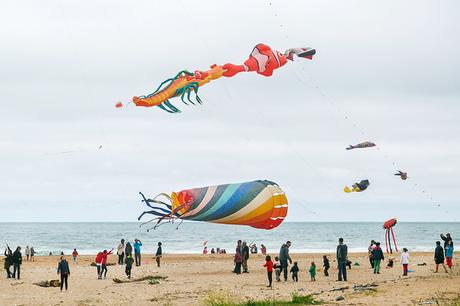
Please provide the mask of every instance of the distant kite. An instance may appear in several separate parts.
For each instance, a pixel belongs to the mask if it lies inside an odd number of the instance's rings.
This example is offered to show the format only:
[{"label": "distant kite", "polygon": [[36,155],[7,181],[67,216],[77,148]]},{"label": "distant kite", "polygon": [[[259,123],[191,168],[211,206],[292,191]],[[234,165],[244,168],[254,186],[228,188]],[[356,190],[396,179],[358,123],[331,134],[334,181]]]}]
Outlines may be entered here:
[{"label": "distant kite", "polygon": [[377,144],[367,141],[366,142],[360,143],[356,145],[348,145],[350,146],[346,148],[346,150],[350,150],[358,148],[364,148],[375,147],[376,145]]},{"label": "distant kite", "polygon": [[385,236],[386,252],[388,253],[392,253],[391,241],[390,236],[390,232],[394,243],[394,244],[396,252],[398,252],[397,246],[396,243],[395,236],[393,231],[393,227],[397,224],[397,220],[396,218],[385,221],[383,227],[385,230]]},{"label": "distant kite", "polygon": [[[163,221],[188,220],[225,224],[246,225],[260,229],[273,229],[282,223],[287,214],[288,202],[285,194],[277,184],[273,182],[265,180],[258,180],[236,184],[229,184],[183,190],[179,192],[173,192],[170,196],[164,193],[158,195],[152,199],[148,199],[141,193],[144,203],[152,209],[141,214],[138,219],[139,220],[146,214],[157,216],[143,224],[156,221],[154,229],[160,225]],[[167,198],[166,202],[157,199],[161,197]]]},{"label": "distant kite", "polygon": [[348,193],[355,192],[361,192],[367,189],[370,184],[369,180],[362,180],[358,183],[356,183],[352,185],[352,188],[351,188],[347,186],[344,188],[344,192]]},{"label": "distant kite", "polygon": [[[285,65],[288,61],[293,61],[295,56],[311,60],[316,52],[316,50],[311,48],[292,48],[287,50],[283,53],[273,50],[269,47],[263,44],[258,44],[254,48],[246,61],[241,65],[237,65],[229,63],[220,66],[215,64],[210,66],[210,70],[192,72],[185,70],[179,72],[173,77],[163,81],[155,91],[147,95],[133,97],[132,101],[138,106],[150,107],[157,106],[170,113],[177,113],[181,111],[170,103],[169,99],[180,97],[182,102],[188,105],[188,103],[195,104],[191,99],[191,94],[194,93],[196,102],[201,104],[202,102],[198,95],[198,88],[221,77],[232,77],[237,74],[243,72],[254,72],[267,77],[272,75],[273,71]],[[122,107],[121,103],[117,103],[117,107]]]},{"label": "distant kite", "polygon": [[398,173],[393,174],[396,176],[400,176],[401,180],[406,180],[408,178],[407,173],[408,172],[403,172],[399,170],[398,169]]}]

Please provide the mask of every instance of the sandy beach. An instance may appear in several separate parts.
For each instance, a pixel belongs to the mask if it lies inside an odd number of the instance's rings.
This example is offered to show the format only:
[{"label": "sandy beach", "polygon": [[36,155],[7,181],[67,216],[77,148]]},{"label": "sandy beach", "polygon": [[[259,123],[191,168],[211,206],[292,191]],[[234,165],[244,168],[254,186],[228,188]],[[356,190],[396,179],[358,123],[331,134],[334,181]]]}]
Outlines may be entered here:
[{"label": "sandy beach", "polygon": [[[143,254],[143,263],[141,267],[133,267],[133,279],[149,275],[166,276],[167,280],[160,280],[158,284],[151,284],[147,281],[117,284],[112,278],[126,279],[123,266],[109,266],[108,279],[98,280],[96,274],[96,268],[91,266],[94,256],[80,256],[77,264],[71,263],[71,257],[67,256],[70,263],[71,275],[69,279],[69,291],[61,293],[58,287],[43,288],[33,284],[45,280],[58,279],[56,269],[59,256],[36,257],[36,262],[23,262],[21,280],[6,279],[3,275],[0,282],[0,305],[125,305],[129,303],[137,305],[206,305],[206,301],[211,297],[226,297],[238,302],[273,299],[280,300],[289,300],[292,293],[303,295],[313,295],[316,300],[322,301],[327,305],[337,304],[346,305],[404,305],[431,304],[452,305],[460,292],[460,265],[454,261],[453,274],[445,274],[442,270],[437,275],[433,273],[434,266],[432,253],[412,253],[410,269],[415,270],[406,277],[402,277],[402,270],[398,261],[392,269],[384,268],[380,275],[374,275],[370,269],[366,253],[355,253],[348,256],[353,263],[360,262],[360,266],[351,266],[348,282],[337,282],[334,256],[330,253],[331,262],[330,277],[323,276],[322,265],[322,254],[291,254],[293,259],[298,262],[300,267],[299,282],[276,282],[273,289],[266,288],[266,273],[263,267],[264,257],[260,254],[251,256],[249,263],[250,273],[238,275],[232,273],[232,254],[210,255],[165,255],[162,260],[162,266],[157,268],[152,254]],[[312,282],[307,274],[310,261],[315,261],[319,269],[316,282]],[[353,289],[353,285],[363,285],[375,282],[374,290],[359,291]],[[116,256],[112,255],[109,259],[113,264],[116,260]],[[343,301],[335,301],[338,296],[344,297]],[[428,265],[416,266],[423,263]],[[333,290],[340,288],[344,290]]]}]

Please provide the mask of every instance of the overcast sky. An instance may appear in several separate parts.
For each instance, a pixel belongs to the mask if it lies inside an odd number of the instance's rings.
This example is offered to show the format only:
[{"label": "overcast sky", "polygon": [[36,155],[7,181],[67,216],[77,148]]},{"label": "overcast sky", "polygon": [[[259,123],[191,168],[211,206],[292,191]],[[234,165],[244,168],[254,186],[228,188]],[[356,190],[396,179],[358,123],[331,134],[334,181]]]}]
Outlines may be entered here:
[{"label": "overcast sky", "polygon": [[[401,221],[460,221],[460,56],[460,5],[458,1],[78,1],[3,1],[0,12],[0,94],[2,105],[0,116],[0,221],[134,221],[144,209],[138,195],[139,190],[149,195],[196,187],[261,179],[276,181],[285,191],[289,201],[288,221],[383,221],[395,216]],[[269,78],[250,73],[220,79],[200,88],[201,106],[189,107],[178,101],[172,102],[184,112],[171,115],[156,108],[129,107],[120,109],[113,107],[117,101],[128,102],[132,96],[150,93],[165,79],[183,69],[206,70],[211,64],[242,63],[257,43],[264,43],[280,51],[293,47],[313,47],[318,50],[313,62],[301,59],[289,63]],[[371,186],[363,193],[345,194],[342,188],[362,179],[370,179]],[[346,151],[345,146],[369,140],[375,142],[378,148]],[[403,182],[392,174],[398,169],[407,170],[410,178]]]}]

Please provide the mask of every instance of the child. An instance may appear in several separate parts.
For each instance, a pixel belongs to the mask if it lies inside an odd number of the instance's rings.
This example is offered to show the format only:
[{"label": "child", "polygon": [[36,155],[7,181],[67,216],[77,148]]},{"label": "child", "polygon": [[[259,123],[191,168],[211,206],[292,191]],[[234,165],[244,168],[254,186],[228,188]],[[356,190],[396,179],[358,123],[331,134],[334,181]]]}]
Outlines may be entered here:
[{"label": "child", "polygon": [[125,261],[125,272],[129,280],[131,277],[131,275],[132,265],[134,261],[131,254],[127,254]]},{"label": "child", "polygon": [[309,271],[311,277],[311,281],[315,281],[316,271],[316,266],[314,262],[311,262],[311,265]]},{"label": "child", "polygon": [[74,249],[72,253],[73,262],[76,263],[77,263],[77,259],[78,253],[76,249]]},{"label": "child", "polygon": [[273,263],[270,256],[268,254],[266,257],[266,264],[265,262],[264,267],[266,267],[267,271],[267,273],[269,284],[267,287],[272,287],[272,277],[273,267]]},{"label": "child", "polygon": [[401,263],[403,266],[403,276],[407,276],[408,271],[409,257],[408,249],[407,248],[403,248],[403,253],[401,255]]},{"label": "child", "polygon": [[273,268],[274,266],[275,271],[276,281],[279,282],[280,282],[281,265],[280,264],[279,258],[277,255],[275,258],[275,262]]},{"label": "child", "polygon": [[296,262],[294,262],[293,266],[290,271],[292,273],[292,277],[293,281],[298,282],[298,271],[299,273],[298,263]]},{"label": "child", "polygon": [[452,260],[454,248],[453,249],[453,244],[452,240],[448,240],[450,241],[447,241],[447,245],[445,247],[445,255],[446,263],[450,270],[452,270]]},{"label": "child", "polygon": [[324,254],[323,259],[324,275],[329,277],[328,270],[330,267],[329,261],[326,254],[325,256]]}]

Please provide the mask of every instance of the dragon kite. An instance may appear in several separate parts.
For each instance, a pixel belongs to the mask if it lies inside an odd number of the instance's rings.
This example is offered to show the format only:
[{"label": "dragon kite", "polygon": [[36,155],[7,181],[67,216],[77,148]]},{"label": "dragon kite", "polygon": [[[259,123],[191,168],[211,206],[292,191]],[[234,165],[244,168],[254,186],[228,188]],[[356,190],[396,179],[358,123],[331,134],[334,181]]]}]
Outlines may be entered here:
[{"label": "dragon kite", "polygon": [[169,99],[180,97],[182,102],[188,106],[188,103],[195,104],[191,97],[194,92],[196,102],[201,104],[202,102],[198,95],[198,88],[221,77],[232,77],[241,72],[255,72],[261,75],[268,77],[272,75],[273,71],[285,65],[288,61],[293,61],[295,56],[311,60],[317,51],[311,48],[292,48],[287,50],[283,53],[272,49],[266,45],[260,43],[254,47],[247,60],[243,64],[239,65],[228,63],[221,66],[217,65],[211,65],[209,70],[205,71],[201,71],[197,70],[193,72],[186,70],[181,71],[173,77],[162,82],[155,91],[147,95],[133,97],[132,102],[138,106],[150,107],[157,106],[169,113],[177,113],[181,111],[172,104]]},{"label": "dragon kite", "polygon": [[[153,210],[145,211],[139,216],[138,221],[147,213],[155,217],[141,225],[156,221],[153,230],[166,221],[173,222],[177,220],[189,220],[225,224],[246,225],[260,229],[273,229],[282,223],[287,214],[288,202],[285,194],[276,183],[266,180],[258,180],[242,183],[221,185],[183,190],[179,192],[174,192],[170,195],[161,193],[152,199],[148,199],[141,193],[142,201]],[[162,202],[161,198],[167,199]]]}]

